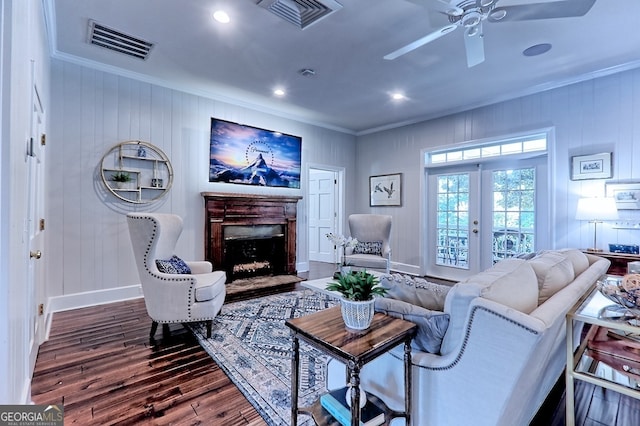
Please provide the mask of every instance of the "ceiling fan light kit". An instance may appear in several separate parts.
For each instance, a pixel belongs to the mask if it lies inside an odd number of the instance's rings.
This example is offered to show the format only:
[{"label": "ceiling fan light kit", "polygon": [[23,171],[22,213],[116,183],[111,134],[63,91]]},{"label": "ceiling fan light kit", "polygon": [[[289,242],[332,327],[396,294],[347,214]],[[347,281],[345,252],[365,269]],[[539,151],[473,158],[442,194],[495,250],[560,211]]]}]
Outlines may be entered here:
[{"label": "ceiling fan light kit", "polygon": [[471,68],[485,61],[482,23],[486,20],[493,23],[508,21],[517,21],[575,17],[583,16],[589,11],[596,0],[559,0],[554,2],[534,3],[502,7],[496,7],[499,0],[408,0],[422,6],[427,5],[437,12],[444,14],[448,19],[450,23],[424,36],[385,56],[384,59],[389,60],[395,59],[437,39],[459,27],[463,27],[465,31],[465,47],[467,59],[467,66]]}]

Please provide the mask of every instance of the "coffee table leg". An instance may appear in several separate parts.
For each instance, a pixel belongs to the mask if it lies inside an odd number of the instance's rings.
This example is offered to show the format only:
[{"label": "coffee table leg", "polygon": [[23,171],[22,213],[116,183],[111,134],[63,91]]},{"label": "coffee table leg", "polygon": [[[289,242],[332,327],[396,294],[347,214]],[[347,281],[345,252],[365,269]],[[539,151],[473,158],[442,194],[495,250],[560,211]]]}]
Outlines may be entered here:
[{"label": "coffee table leg", "polygon": [[352,426],[358,426],[360,423],[360,378],[359,376],[360,368],[354,361],[349,361],[350,381],[349,379],[350,386],[351,410]]},{"label": "coffee table leg", "polygon": [[404,351],[405,373],[405,405],[406,425],[411,426],[412,395],[412,375],[411,352],[411,338],[408,338],[405,342]]},{"label": "coffee table leg", "polygon": [[298,396],[299,374],[299,342],[298,338],[296,334],[293,335],[292,349],[291,380],[291,426],[297,426],[298,408]]}]

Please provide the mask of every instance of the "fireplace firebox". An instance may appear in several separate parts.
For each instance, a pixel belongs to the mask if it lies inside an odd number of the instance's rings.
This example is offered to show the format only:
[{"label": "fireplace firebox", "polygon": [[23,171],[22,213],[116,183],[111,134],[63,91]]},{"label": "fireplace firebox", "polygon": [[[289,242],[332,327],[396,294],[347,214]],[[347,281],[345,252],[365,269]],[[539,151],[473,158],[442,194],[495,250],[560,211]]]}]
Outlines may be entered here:
[{"label": "fireplace firebox", "polygon": [[203,193],[206,211],[205,236],[205,258],[213,263],[215,269],[224,269],[227,273],[227,282],[241,278],[262,275],[296,274],[296,224],[297,202],[301,197],[268,196],[237,194]]}]

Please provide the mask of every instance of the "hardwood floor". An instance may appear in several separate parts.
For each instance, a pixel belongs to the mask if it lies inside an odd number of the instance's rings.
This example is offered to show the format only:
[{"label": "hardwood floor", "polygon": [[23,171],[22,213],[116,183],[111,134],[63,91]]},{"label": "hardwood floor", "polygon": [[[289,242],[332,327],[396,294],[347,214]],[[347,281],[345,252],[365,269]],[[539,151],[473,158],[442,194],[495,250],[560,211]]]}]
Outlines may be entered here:
[{"label": "hardwood floor", "polygon": [[[37,404],[64,404],[65,425],[131,425],[206,425],[257,426],[267,424],[222,370],[200,346],[195,338],[180,325],[171,325],[169,336],[158,330],[155,343],[149,341],[150,321],[142,299],[55,313],[49,339],[40,347],[32,383],[32,399]],[[612,392],[603,392],[597,388],[579,384],[577,400],[582,406],[577,415],[579,425],[620,425],[639,424],[640,410],[636,401],[618,397]],[[536,426],[564,425],[563,383],[561,379],[549,399],[532,424]],[[331,275],[335,265],[312,262],[311,272],[301,275],[309,280]]]},{"label": "hardwood floor", "polygon": [[[170,325],[170,335],[165,336],[162,331],[157,331],[155,344],[149,341],[150,321],[142,299],[54,313],[49,340],[40,347],[32,383],[32,400],[38,404],[64,404],[65,425],[143,424],[148,425],[266,425],[262,418],[222,370],[200,346],[195,338],[180,325]],[[301,274],[302,278],[313,279],[331,275],[335,265],[317,264],[310,273]]]}]

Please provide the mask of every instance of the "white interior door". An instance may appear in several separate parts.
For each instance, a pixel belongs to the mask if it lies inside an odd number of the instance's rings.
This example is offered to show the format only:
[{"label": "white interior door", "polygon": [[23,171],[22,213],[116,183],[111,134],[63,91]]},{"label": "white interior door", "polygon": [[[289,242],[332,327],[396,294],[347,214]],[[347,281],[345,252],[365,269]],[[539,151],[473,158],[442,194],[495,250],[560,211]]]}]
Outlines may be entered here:
[{"label": "white interior door", "polygon": [[45,337],[45,318],[43,314],[43,310],[46,297],[46,290],[44,282],[44,265],[42,260],[44,243],[44,195],[45,191],[44,182],[45,159],[44,138],[44,111],[36,88],[34,85],[32,108],[32,127],[27,159],[28,166],[27,223],[27,230],[29,243],[28,264],[28,281],[27,285],[29,290],[28,303],[30,314],[30,328],[29,332],[30,362],[31,371],[33,371],[39,346]]},{"label": "white interior door", "polygon": [[337,213],[337,172],[329,170],[314,169],[310,168],[309,173],[308,215],[309,229],[309,261],[335,262],[335,253],[333,244],[326,237],[326,233],[336,233]]}]

